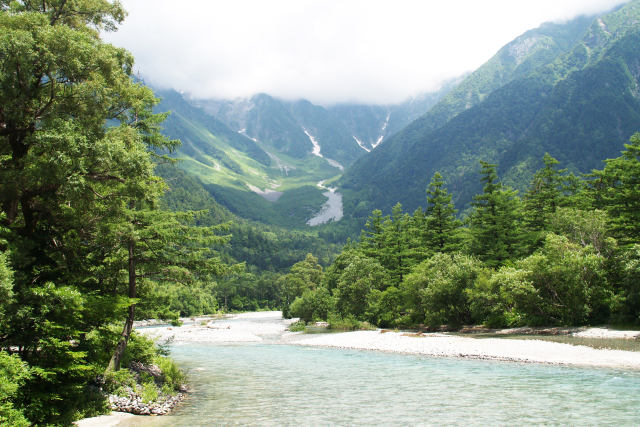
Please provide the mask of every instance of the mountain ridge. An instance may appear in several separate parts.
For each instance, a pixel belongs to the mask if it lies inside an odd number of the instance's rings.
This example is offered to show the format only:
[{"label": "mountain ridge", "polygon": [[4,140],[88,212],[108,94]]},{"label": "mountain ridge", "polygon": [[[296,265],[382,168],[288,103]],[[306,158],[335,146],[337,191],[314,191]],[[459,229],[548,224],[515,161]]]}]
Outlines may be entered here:
[{"label": "mountain ridge", "polygon": [[[635,44],[634,25],[640,15],[639,1],[634,1],[603,16],[579,19],[568,24],[581,35],[566,36],[561,50],[554,50],[555,56],[537,55],[538,64],[522,76],[515,76],[491,92],[469,108],[460,109],[460,88],[471,85],[496,57],[485,64],[426,114],[385,143],[376,151],[360,159],[344,174],[339,183],[345,194],[345,207],[349,215],[363,218],[375,207],[389,212],[394,203],[400,202],[410,211],[423,204],[424,190],[434,171],[440,171],[445,177],[459,209],[464,210],[480,188],[478,181],[478,160],[497,162],[503,181],[519,189],[524,189],[546,150],[575,172],[588,172],[591,168],[598,167],[605,158],[616,155],[630,136],[640,125],[638,118],[640,108],[637,97],[627,95],[637,84],[637,77],[629,70],[637,70],[638,49]],[[440,125],[438,121],[440,111],[448,112],[452,117]],[[452,99],[457,102],[457,112],[445,109]],[[515,45],[511,42],[498,52],[498,57]],[[564,29],[556,25],[545,27],[561,33]],[[615,138],[615,143],[607,142],[605,136]],[[621,113],[616,118],[612,113],[619,109]],[[515,40],[532,34],[533,29]],[[614,123],[619,130],[611,130]]]}]

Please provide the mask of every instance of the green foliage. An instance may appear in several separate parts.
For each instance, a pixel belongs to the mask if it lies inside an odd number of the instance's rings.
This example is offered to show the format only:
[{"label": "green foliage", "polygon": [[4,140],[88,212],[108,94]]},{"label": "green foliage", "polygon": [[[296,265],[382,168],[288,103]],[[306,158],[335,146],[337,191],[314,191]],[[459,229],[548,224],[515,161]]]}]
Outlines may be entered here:
[{"label": "green foliage", "polygon": [[294,302],[296,298],[302,296],[307,291],[316,289],[320,284],[322,277],[322,267],[318,264],[318,260],[311,254],[307,254],[306,258],[292,266],[289,273],[279,279],[281,286],[281,292],[283,300],[283,316],[287,318],[291,317],[290,309],[290,305]]},{"label": "green foliage", "polygon": [[143,402],[148,403],[154,401],[158,399],[159,395],[158,389],[156,385],[153,381],[149,381],[142,384],[142,389],[140,394]]},{"label": "green foliage", "polygon": [[566,174],[566,170],[557,170],[556,166],[559,162],[546,152],[543,159],[544,167],[535,173],[523,200],[524,218],[524,227],[530,235],[531,245],[534,249],[539,247],[544,236],[544,231],[548,229],[551,216],[555,213],[557,208],[562,204],[565,197],[566,186],[564,181],[571,181],[573,177],[571,176],[565,178],[562,174]]},{"label": "green foliage", "polygon": [[472,252],[488,265],[494,267],[504,264],[507,260],[516,258],[520,255],[522,243],[520,199],[516,196],[517,192],[501,184],[496,173],[496,165],[482,162],[482,180],[485,184],[483,194],[475,196],[473,204],[474,210],[470,220],[470,231],[473,239],[471,243]]},{"label": "green foliage", "polygon": [[127,368],[116,371],[110,371],[106,373],[103,378],[103,388],[106,393],[113,394],[123,397],[128,395],[128,390],[126,388],[135,389],[137,383],[135,378],[131,371]]},{"label": "green foliage", "polygon": [[[390,217],[378,210],[373,211],[363,230],[360,244],[350,243],[327,269],[321,282],[336,298],[335,312],[328,311],[327,318],[348,328],[363,320],[385,327],[409,327],[421,324],[457,326],[472,322],[494,327],[533,325],[581,325],[608,322],[638,322],[639,296],[637,270],[639,256],[636,246],[620,248],[611,233],[620,233],[610,225],[621,222],[624,214],[615,210],[594,209],[592,204],[602,203],[602,182],[590,181],[589,188],[576,177],[555,169],[556,161],[548,155],[544,157],[545,166],[537,173],[523,203],[514,191],[499,183],[495,165],[483,163],[484,192],[477,197],[466,228],[457,223],[446,235],[467,237],[466,252],[432,253],[437,247],[428,238],[430,230],[424,226],[439,216],[434,209],[416,210],[412,216],[403,213],[398,204]],[[431,186],[430,204],[434,207],[437,193],[443,207],[448,205],[446,217],[452,220],[452,208],[443,192],[440,178],[435,176]],[[310,293],[296,301],[296,312],[311,319],[315,303]],[[633,243],[638,238],[627,238]]]},{"label": "green foliage", "polygon": [[539,324],[578,325],[606,321],[610,315],[609,310],[611,294],[604,269],[604,258],[596,253],[591,247],[582,247],[570,242],[566,238],[549,233],[540,251],[518,263],[518,267],[528,272],[527,277],[536,293],[533,303],[528,309],[520,308],[527,320],[527,324]]},{"label": "green foliage", "polygon": [[387,271],[383,268],[377,260],[360,255],[355,255],[340,276],[335,293],[337,298],[336,305],[337,312],[345,318],[351,316],[358,320],[366,320],[367,300],[367,296],[373,289],[384,290],[388,285],[389,279]]},{"label": "green foliage", "polygon": [[535,313],[535,300],[537,293],[525,271],[512,267],[501,267],[498,271],[480,276],[471,288],[467,289],[472,319],[475,323],[484,324],[489,327],[520,326],[526,324],[521,313]]},{"label": "green foliage", "polygon": [[605,211],[596,209],[586,210],[578,209],[570,207],[560,207],[554,214],[549,217],[548,230],[556,234],[567,237],[571,242],[585,247],[590,246],[599,254],[607,256],[613,252],[616,246],[616,241],[609,237],[609,218]]},{"label": "green foliage", "polygon": [[438,253],[431,258],[416,266],[403,284],[403,292],[409,296],[408,308],[412,314],[414,321],[432,326],[437,326],[445,324],[458,325],[469,323],[471,319],[471,313],[466,290],[472,288],[474,283],[483,272],[483,266],[479,261],[471,257],[459,253],[445,254]]},{"label": "green foliage", "polygon": [[614,235],[622,244],[629,245],[640,240],[640,133],[636,133],[631,138],[629,144],[625,144],[625,149],[620,157],[606,160],[606,165],[603,171],[595,171],[594,174],[598,181],[596,200],[597,206],[604,208],[611,217],[611,224]]},{"label": "green foliage", "polygon": [[427,189],[427,200],[426,217],[424,223],[425,230],[424,231],[423,246],[426,246],[432,254],[438,252],[444,253],[454,251],[458,245],[456,230],[461,225],[456,218],[456,211],[453,205],[451,196],[444,187],[444,180],[441,174],[436,171]]},{"label": "green foliage", "polygon": [[297,317],[306,322],[321,320],[327,319],[328,313],[334,310],[335,302],[329,291],[325,288],[320,286],[315,289],[303,292],[302,296],[296,298],[290,307],[290,313],[292,317]]},{"label": "green foliage", "polygon": [[10,355],[3,351],[0,351],[0,424],[9,426],[24,427],[32,425],[25,417],[23,412],[18,408],[20,400],[19,395],[19,390],[30,377],[31,373],[27,365],[23,362],[15,355]]},{"label": "green foliage", "polygon": [[335,313],[331,313],[327,319],[329,324],[328,329],[336,331],[342,331],[365,330],[372,330],[376,328],[366,321],[361,321],[357,319],[350,315],[343,317]]},{"label": "green foliage", "polygon": [[1,325],[5,316],[5,312],[8,306],[11,302],[13,298],[13,271],[11,270],[5,253],[0,252],[0,328],[4,328],[6,326]]},{"label": "green foliage", "polygon": [[304,332],[306,329],[306,322],[302,320],[299,320],[299,321],[292,323],[288,328],[289,331],[294,332]]},{"label": "green foliage", "polygon": [[622,274],[620,294],[621,300],[616,302],[618,312],[616,321],[621,322],[627,322],[636,324],[640,322],[640,245],[637,244],[628,249],[624,255],[622,266]]},{"label": "green foliage", "polygon": [[365,316],[372,324],[382,327],[409,326],[403,324],[402,311],[404,297],[401,291],[392,285],[383,291],[376,289],[371,290],[366,297],[366,304],[367,304]]},{"label": "green foliage", "polygon": [[[69,424],[74,418],[103,409],[104,403],[88,386],[106,366],[108,352],[114,353],[119,336],[106,326],[126,315],[128,322],[115,353],[121,354],[125,347],[136,304],[155,284],[209,282],[226,270],[213,248],[225,241],[220,228],[194,228],[196,213],[171,214],[158,211],[158,200],[166,186],[153,172],[155,160],[167,159],[158,153],[173,150],[179,142],[167,139],[158,131],[165,114],[154,115],[152,107],[158,102],[149,89],[133,80],[133,57],[126,51],[102,42],[98,30],[113,29],[125,16],[119,3],[100,0],[79,0],[61,2],[3,2],[0,14],[0,101],[4,108],[0,120],[0,219],[2,223],[0,247],[1,296],[0,349],[11,349],[33,368],[21,391],[23,413],[34,424]],[[93,350],[89,344],[98,341],[105,345]]]}]

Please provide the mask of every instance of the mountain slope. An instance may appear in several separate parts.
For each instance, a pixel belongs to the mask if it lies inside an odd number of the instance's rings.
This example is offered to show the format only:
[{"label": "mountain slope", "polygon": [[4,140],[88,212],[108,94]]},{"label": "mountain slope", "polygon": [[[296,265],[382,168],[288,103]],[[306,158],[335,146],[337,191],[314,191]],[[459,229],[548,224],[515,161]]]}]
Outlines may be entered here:
[{"label": "mountain slope", "polygon": [[[424,204],[424,189],[435,170],[443,173],[460,209],[465,208],[471,199],[480,189],[477,172],[479,159],[500,163],[500,172],[506,182],[520,189],[525,187],[546,150],[577,172],[601,166],[603,158],[615,156],[632,133],[640,128],[639,116],[637,62],[640,54],[637,41],[638,2],[634,1],[619,10],[594,20],[586,27],[584,17],[563,25],[553,24],[528,32],[503,48],[495,57],[473,74],[425,115],[350,168],[340,182],[345,192],[345,207],[352,216],[364,216],[374,207],[388,209],[399,201],[409,210]],[[477,86],[476,90],[468,92],[470,105],[462,105],[464,89]],[[496,63],[507,64],[501,73],[493,72]],[[537,43],[527,42],[533,36]]]},{"label": "mountain slope", "polygon": [[259,142],[230,129],[223,123],[187,101],[176,91],[157,91],[161,101],[156,110],[172,112],[163,124],[165,134],[172,138],[180,139],[182,144],[173,156],[179,159],[178,166],[200,181],[214,197],[234,214],[250,219],[292,228],[305,227],[307,220],[320,210],[327,198],[322,195],[323,190],[317,187],[317,182],[334,176],[338,170],[322,159],[315,157],[311,159],[297,159],[280,152],[275,148]]}]

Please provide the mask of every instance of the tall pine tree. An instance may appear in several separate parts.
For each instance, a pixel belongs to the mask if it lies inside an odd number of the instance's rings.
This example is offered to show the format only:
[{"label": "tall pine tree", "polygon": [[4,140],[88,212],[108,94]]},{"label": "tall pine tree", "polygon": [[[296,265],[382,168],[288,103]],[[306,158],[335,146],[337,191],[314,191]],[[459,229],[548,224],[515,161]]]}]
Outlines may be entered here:
[{"label": "tall pine tree", "polygon": [[473,253],[491,267],[497,267],[504,264],[506,260],[518,258],[521,253],[521,215],[520,200],[517,196],[517,191],[503,185],[499,182],[496,170],[496,165],[481,161],[481,173],[484,184],[483,193],[475,196],[472,205],[474,209],[470,219],[470,230],[472,238],[471,247]]},{"label": "tall pine tree", "polygon": [[456,210],[452,202],[452,198],[444,186],[444,179],[440,173],[436,171],[427,189],[427,204],[424,235],[425,241],[425,245],[431,253],[441,252],[444,253],[456,250],[458,246],[457,230],[461,224],[456,218]]}]

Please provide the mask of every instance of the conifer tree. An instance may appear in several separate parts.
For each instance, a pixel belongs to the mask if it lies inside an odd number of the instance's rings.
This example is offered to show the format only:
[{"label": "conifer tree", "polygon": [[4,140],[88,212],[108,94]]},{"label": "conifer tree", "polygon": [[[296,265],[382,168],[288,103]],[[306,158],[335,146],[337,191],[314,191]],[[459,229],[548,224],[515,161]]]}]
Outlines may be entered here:
[{"label": "conifer tree", "polygon": [[516,258],[521,254],[520,211],[520,201],[515,190],[504,186],[499,182],[496,170],[496,165],[481,161],[482,182],[485,183],[483,193],[475,196],[472,205],[475,209],[470,218],[470,230],[472,238],[471,247],[473,253],[492,267],[500,266],[507,260]]},{"label": "conifer tree", "polygon": [[623,245],[631,245],[635,243],[640,243],[640,133],[636,133],[631,138],[629,144],[625,144],[625,149],[620,157],[606,160],[606,165],[603,171],[594,171],[594,175],[597,179],[595,203],[597,207],[604,208],[610,216],[613,234]]},{"label": "conifer tree", "polygon": [[524,197],[524,208],[525,212],[524,221],[527,228],[533,231],[540,231],[545,229],[550,215],[554,213],[560,202],[560,172],[555,167],[559,162],[546,152],[543,159],[544,167],[535,173],[529,188]]},{"label": "conifer tree", "polygon": [[457,248],[457,243],[456,232],[461,224],[456,218],[456,210],[452,202],[452,198],[444,186],[444,179],[440,173],[436,171],[427,189],[427,205],[425,223],[425,244],[431,253],[440,252],[451,252]]}]

